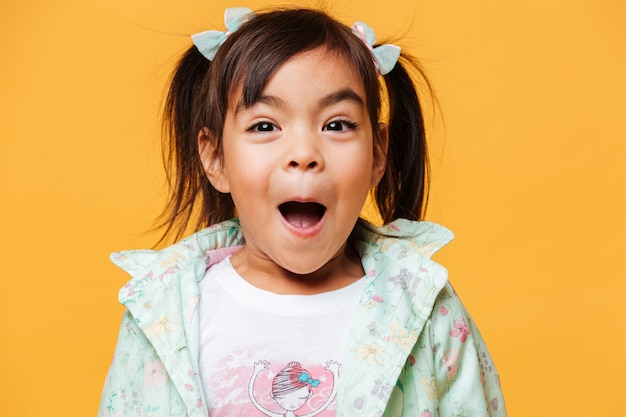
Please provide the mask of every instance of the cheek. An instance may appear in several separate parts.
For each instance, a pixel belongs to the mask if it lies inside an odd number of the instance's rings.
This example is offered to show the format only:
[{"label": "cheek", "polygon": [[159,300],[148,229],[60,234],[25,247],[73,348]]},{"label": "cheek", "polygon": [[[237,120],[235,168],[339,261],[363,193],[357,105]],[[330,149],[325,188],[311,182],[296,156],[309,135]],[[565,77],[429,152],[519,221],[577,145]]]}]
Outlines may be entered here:
[{"label": "cheek", "polygon": [[373,157],[370,149],[364,149],[359,152],[353,152],[348,156],[339,154],[335,156],[336,160],[336,171],[334,175],[338,178],[342,180],[346,187],[353,188],[356,190],[369,189],[371,184],[372,177]]},{"label": "cheek", "polygon": [[239,189],[255,189],[262,186],[268,175],[267,168],[268,163],[263,163],[268,159],[246,147],[231,146],[233,145],[224,148],[224,171],[231,187],[231,193]]}]

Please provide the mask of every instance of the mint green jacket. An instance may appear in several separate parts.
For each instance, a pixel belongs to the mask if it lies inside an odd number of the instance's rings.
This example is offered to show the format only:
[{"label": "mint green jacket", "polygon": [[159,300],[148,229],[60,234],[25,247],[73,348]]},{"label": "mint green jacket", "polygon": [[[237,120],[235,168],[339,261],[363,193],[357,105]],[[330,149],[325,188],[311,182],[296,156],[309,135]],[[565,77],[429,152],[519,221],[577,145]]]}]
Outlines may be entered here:
[{"label": "mint green jacket", "polygon": [[[415,222],[399,219],[379,229],[357,226],[352,236],[361,258],[367,281],[349,336],[340,374],[336,408],[337,417],[448,416],[506,416],[498,374],[480,334],[447,280],[447,271],[429,257],[453,238],[452,233],[438,225],[426,222]],[[98,416],[206,417],[208,412],[198,372],[199,354],[199,330],[197,306],[199,299],[199,283],[208,268],[238,250],[244,241],[238,221],[230,220],[203,230],[163,250],[126,251],[113,254],[111,260],[131,275],[132,279],[120,291],[119,300],[126,308],[113,361],[107,376]]]}]

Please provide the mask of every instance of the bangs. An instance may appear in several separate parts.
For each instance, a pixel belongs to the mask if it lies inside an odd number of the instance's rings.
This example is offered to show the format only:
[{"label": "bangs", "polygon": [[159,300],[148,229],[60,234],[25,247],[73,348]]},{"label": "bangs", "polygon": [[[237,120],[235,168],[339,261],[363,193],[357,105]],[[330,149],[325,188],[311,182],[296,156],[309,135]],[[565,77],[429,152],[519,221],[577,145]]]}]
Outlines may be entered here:
[{"label": "bangs", "polygon": [[[224,49],[223,65],[215,65],[223,68],[222,83],[223,102],[227,107],[228,100],[236,100],[229,105],[242,105],[247,108],[258,102],[268,81],[281,65],[294,56],[320,48],[325,48],[331,56],[336,54],[345,58],[363,80],[368,96],[369,105],[377,106],[378,98],[370,97],[373,89],[378,97],[378,86],[376,69],[369,51],[348,27],[335,21],[321,12],[309,10],[293,9],[255,15],[226,41],[233,44]],[[376,84],[374,88],[372,81]]]}]

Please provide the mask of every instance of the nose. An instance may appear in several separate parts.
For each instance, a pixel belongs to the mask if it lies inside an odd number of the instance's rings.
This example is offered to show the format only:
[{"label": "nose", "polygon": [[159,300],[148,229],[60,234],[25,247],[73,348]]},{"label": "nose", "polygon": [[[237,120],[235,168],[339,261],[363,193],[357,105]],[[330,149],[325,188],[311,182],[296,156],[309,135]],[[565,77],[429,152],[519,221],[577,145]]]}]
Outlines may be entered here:
[{"label": "nose", "polygon": [[288,148],[285,161],[285,168],[288,170],[301,170],[303,171],[318,170],[322,169],[324,164],[319,141],[322,140],[313,134],[308,135],[299,135],[299,137],[288,141]]},{"label": "nose", "polygon": [[307,163],[302,163],[302,160],[300,163],[296,160],[292,160],[291,162],[290,160],[289,167],[292,168],[298,168],[302,166],[306,169],[312,169],[317,167],[319,162],[315,161],[311,161]]}]

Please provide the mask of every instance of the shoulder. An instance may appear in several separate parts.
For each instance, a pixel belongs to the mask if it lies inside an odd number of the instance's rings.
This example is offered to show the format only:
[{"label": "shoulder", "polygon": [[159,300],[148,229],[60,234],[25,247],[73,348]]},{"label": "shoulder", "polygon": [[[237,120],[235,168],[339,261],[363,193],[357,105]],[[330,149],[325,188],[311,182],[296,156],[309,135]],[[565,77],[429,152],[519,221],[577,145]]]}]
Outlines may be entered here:
[{"label": "shoulder", "polygon": [[152,293],[166,290],[173,293],[179,291],[184,292],[186,287],[190,287],[195,294],[198,281],[202,279],[206,270],[209,266],[218,262],[238,249],[243,242],[243,236],[239,224],[236,220],[230,220],[204,229],[170,246],[160,250],[135,250],[116,252],[111,255],[112,262],[124,270],[131,276],[131,280],[120,290],[119,297],[121,303],[127,305],[142,297],[148,292]]},{"label": "shoulder", "polygon": [[426,336],[430,339],[429,343],[432,347],[434,352],[440,356],[440,357],[454,355],[454,352],[469,348],[474,349],[483,343],[479,332],[471,316],[450,283],[447,282],[439,292],[436,298],[426,327],[429,329]]},{"label": "shoulder", "polygon": [[222,248],[227,248],[239,245],[243,242],[243,235],[237,220],[229,220],[201,230],[172,245],[160,250],[127,250],[112,253],[110,257],[112,262],[124,270],[132,276],[136,275],[147,268],[161,266],[166,268],[171,265],[179,265],[188,260],[200,257],[208,257],[212,251],[218,251]]},{"label": "shoulder", "polygon": [[399,256],[403,258],[412,253],[420,255],[428,259],[435,253],[447,244],[454,238],[454,234],[448,229],[436,223],[423,221],[413,221],[405,219],[397,219],[381,227],[377,227],[363,221],[360,227],[356,228],[355,235],[358,239],[390,256]]},{"label": "shoulder", "polygon": [[382,227],[377,227],[364,223],[355,230],[354,239],[361,257],[361,261],[370,283],[367,296],[389,300],[393,305],[410,306],[414,314],[419,316],[418,325],[428,317],[438,294],[446,285],[448,274],[444,267],[431,259],[432,255],[450,241],[453,237],[452,233],[442,226],[428,222],[419,222],[399,219]]}]

